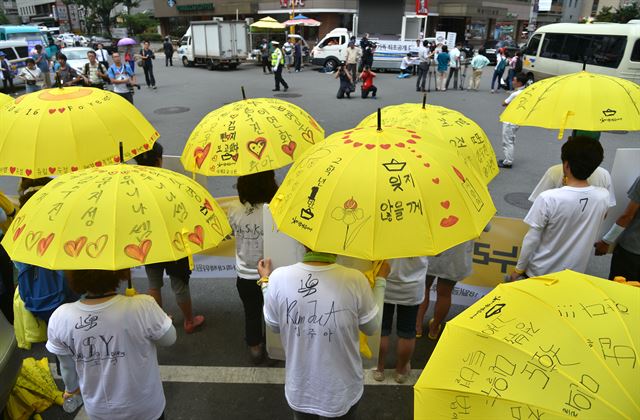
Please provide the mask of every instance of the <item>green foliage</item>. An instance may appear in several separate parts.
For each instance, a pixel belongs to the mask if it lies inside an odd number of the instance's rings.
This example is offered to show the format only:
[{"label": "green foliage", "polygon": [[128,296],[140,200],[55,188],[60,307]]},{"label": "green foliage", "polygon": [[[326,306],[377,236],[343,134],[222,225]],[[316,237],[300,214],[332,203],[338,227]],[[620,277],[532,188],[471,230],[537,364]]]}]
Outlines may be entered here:
[{"label": "green foliage", "polygon": [[6,16],[2,10],[0,10],[0,24],[8,24],[10,23],[9,19]]},{"label": "green foliage", "polygon": [[601,22],[626,23],[633,19],[640,19],[640,4],[637,2],[613,10],[613,7],[603,7],[601,11],[596,15],[596,21]]},{"label": "green foliage", "polygon": [[109,31],[111,24],[110,14],[116,6],[123,2],[120,0],[62,0],[66,4],[74,4],[78,6],[84,6],[94,21],[100,21],[107,32]]},{"label": "green foliage", "polygon": [[607,6],[602,8],[600,12],[596,15],[596,21],[601,22],[614,22],[614,16],[613,7],[609,6]]},{"label": "green foliage", "polygon": [[162,41],[163,39],[162,35],[157,33],[158,32],[145,32],[140,35],[140,40],[141,42],[146,41],[155,42]]},{"label": "green foliage", "polygon": [[141,34],[147,32],[152,32],[158,24],[158,20],[151,16],[147,14],[143,13],[135,13],[137,14],[124,15],[123,17],[128,28],[131,34]]}]

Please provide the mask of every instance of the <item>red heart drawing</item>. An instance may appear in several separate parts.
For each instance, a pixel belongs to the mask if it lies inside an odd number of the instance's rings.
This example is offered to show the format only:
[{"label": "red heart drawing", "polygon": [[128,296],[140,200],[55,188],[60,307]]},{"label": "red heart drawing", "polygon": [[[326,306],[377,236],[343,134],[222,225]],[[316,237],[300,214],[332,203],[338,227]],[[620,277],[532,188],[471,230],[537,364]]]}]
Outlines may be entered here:
[{"label": "red heart drawing", "polygon": [[249,152],[253,155],[259,160],[260,160],[266,148],[267,144],[267,140],[263,137],[259,137],[254,140],[247,142],[247,148]]},{"label": "red heart drawing", "polygon": [[462,182],[465,182],[465,178],[464,176],[456,167],[452,166],[452,167],[454,171],[458,177]]},{"label": "red heart drawing", "polygon": [[439,184],[440,180],[439,178],[433,178],[432,181],[434,184]]},{"label": "red heart drawing", "polygon": [[54,238],[54,233],[50,233],[47,237],[41,239],[38,243],[37,249],[37,253],[41,256],[45,254],[47,250]]},{"label": "red heart drawing", "polygon": [[403,148],[405,147],[405,144],[403,143],[396,143],[396,147]]},{"label": "red heart drawing", "polygon": [[16,241],[23,231],[25,229],[26,225],[27,224],[23,224],[23,225],[16,229],[14,234],[13,236],[13,240]]},{"label": "red heart drawing", "polygon": [[131,153],[132,155],[136,155],[137,153],[137,149],[133,148],[135,149],[131,149]]},{"label": "red heart drawing", "polygon": [[344,144],[348,144],[353,143],[353,140],[346,140],[345,139]]},{"label": "red heart drawing", "polygon": [[10,167],[9,169],[11,174],[15,173],[16,169],[16,167]]},{"label": "red heart drawing", "polygon": [[100,161],[96,161],[95,164],[96,167],[100,167],[102,166],[102,162]]},{"label": "red heart drawing", "polygon": [[48,110],[49,114],[52,114],[56,112],[56,109],[50,109]]},{"label": "red heart drawing", "polygon": [[140,245],[130,244],[125,246],[124,251],[127,256],[144,264],[145,261],[152,245],[152,241],[150,239],[146,239],[139,244]]},{"label": "red heart drawing", "polygon": [[409,139],[408,138],[407,143],[412,144],[416,144],[415,140]]},{"label": "red heart drawing", "polygon": [[370,150],[376,147],[375,144],[366,144],[365,147]]},{"label": "red heart drawing", "polygon": [[72,172],[74,172],[78,170],[78,167],[76,166],[72,166],[71,169]]},{"label": "red heart drawing", "polygon": [[54,167],[49,167],[48,170],[50,174],[54,174],[56,172],[56,168]]},{"label": "red heart drawing", "polygon": [[310,129],[301,134],[302,138],[307,142],[313,145],[314,144],[315,144],[313,133]]},{"label": "red heart drawing", "polygon": [[[417,139],[421,139],[422,138],[418,135],[415,134],[410,137]],[[409,132],[411,132],[410,130]]]},{"label": "red heart drawing", "polygon": [[213,211],[213,207],[212,206],[208,199],[205,199],[204,203],[204,207],[209,210],[212,211]]},{"label": "red heart drawing", "polygon": [[232,156],[232,160],[236,161],[236,163],[238,159],[238,155],[237,153],[233,155]]},{"label": "red heart drawing", "polygon": [[296,148],[296,143],[292,141],[290,141],[289,144],[281,146],[283,152],[288,155],[293,159],[293,155]]},{"label": "red heart drawing", "polygon": [[450,203],[447,199],[446,201],[442,201],[440,204],[443,208],[448,209],[449,209],[450,205]]},{"label": "red heart drawing", "polygon": [[87,236],[81,236],[74,240],[70,240],[65,243],[63,247],[66,254],[73,258],[78,257],[83,248],[87,241]]},{"label": "red heart drawing", "polygon": [[118,156],[114,156],[113,160],[115,163],[119,163],[120,161],[120,157]]},{"label": "red heart drawing", "polygon": [[357,148],[358,147],[362,146],[363,144],[359,142],[355,142],[354,144],[353,142],[353,147]]},{"label": "red heart drawing", "polygon": [[389,144],[381,144],[380,147],[385,150],[389,149],[392,146]]},{"label": "red heart drawing", "polygon": [[418,159],[422,158],[422,155],[418,155],[416,156]]},{"label": "red heart drawing", "polygon": [[194,227],[194,232],[190,233],[188,236],[188,240],[193,243],[201,247],[203,246],[204,240],[204,232],[202,226],[198,225]]},{"label": "red heart drawing", "polygon": [[145,143],[143,146],[145,150],[148,150],[150,146],[149,145],[148,143]]},{"label": "red heart drawing", "polygon": [[58,108],[58,110],[60,113],[64,113],[66,109],[64,108]]},{"label": "red heart drawing", "polygon": [[32,174],[32,170],[30,169],[26,169],[25,172],[26,175],[29,176]]},{"label": "red heart drawing", "polygon": [[34,232],[35,231],[30,231],[26,236],[25,241],[25,245],[26,247],[29,251],[33,249],[33,248],[40,239],[42,236],[42,231]]},{"label": "red heart drawing", "polygon": [[342,139],[347,139],[351,136],[348,134],[344,136],[343,135]]},{"label": "red heart drawing", "polygon": [[451,227],[457,223],[459,219],[455,216],[451,215],[449,217],[445,218],[444,218],[440,221],[440,225],[445,228]]},{"label": "red heart drawing", "polygon": [[195,162],[197,167],[200,168],[208,155],[211,148],[211,143],[208,143],[204,148],[198,147],[195,148],[194,153]]},{"label": "red heart drawing", "polygon": [[425,165],[424,166],[428,168],[431,166],[428,162],[423,164]]}]

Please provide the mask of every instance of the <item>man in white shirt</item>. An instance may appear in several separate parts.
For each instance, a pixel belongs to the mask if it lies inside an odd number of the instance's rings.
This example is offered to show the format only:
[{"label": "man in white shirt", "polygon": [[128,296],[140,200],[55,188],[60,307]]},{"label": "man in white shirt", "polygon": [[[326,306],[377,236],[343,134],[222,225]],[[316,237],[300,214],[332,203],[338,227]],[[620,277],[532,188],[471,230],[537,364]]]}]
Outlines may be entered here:
[{"label": "man in white shirt", "polygon": [[431,55],[428,46],[428,41],[424,40],[418,50],[418,75],[416,83],[416,91],[421,92],[426,92],[425,88],[426,80],[428,74],[430,63]]},{"label": "man in white shirt", "polygon": [[487,51],[483,48],[474,56],[470,63],[472,68],[473,73],[472,78],[469,84],[468,90],[473,90],[477,91],[479,89],[480,81],[482,76],[483,70],[486,66],[490,64],[489,59],[485,55]]},{"label": "man in white shirt", "polygon": [[[529,202],[534,202],[537,197],[544,191],[564,186],[563,164],[558,164],[553,166],[552,166],[547,170],[534,189],[529,198]],[[605,169],[601,167],[597,167],[591,176],[587,179],[588,185],[604,188],[609,191],[609,206],[612,207],[616,205],[616,200],[610,173]]]},{"label": "man in white shirt", "polygon": [[109,55],[108,51],[103,48],[103,44],[99,43],[95,52],[97,61],[102,64],[105,68],[109,68],[108,58],[109,60]]},{"label": "man in white shirt", "polygon": [[290,39],[286,39],[288,40],[283,44],[283,49],[285,64],[284,64],[286,68],[288,73],[290,73],[294,62],[294,56],[293,54],[294,46],[292,42],[290,42]]},{"label": "man in white shirt", "polygon": [[561,155],[566,182],[564,187],[544,191],[538,196],[524,221],[530,228],[523,241],[519,259],[510,279],[515,280],[521,277],[534,277],[569,269],[582,273],[586,270],[592,248],[609,206],[609,192],[603,188],[590,186],[587,179],[603,160],[603,150],[601,144],[583,136],[572,137],[562,146]]},{"label": "man in white shirt", "polygon": [[372,336],[379,324],[379,310],[374,300],[374,293],[383,295],[385,279],[389,272],[389,266],[385,263],[379,272],[373,292],[367,279],[361,272],[335,264],[335,255],[308,251],[300,264],[278,268],[272,274],[270,260],[261,260],[258,269],[263,279],[269,275],[264,302],[264,322],[273,330],[280,333],[286,359],[285,395],[288,403],[294,412],[294,419],[305,419],[310,416],[355,418],[355,411],[364,389],[364,374],[359,349],[359,331]]},{"label": "man in white shirt", "polygon": [[109,68],[107,73],[111,83],[113,84],[113,91],[133,104],[133,93],[130,87],[136,85],[136,77],[129,65],[126,63],[122,63],[119,53],[116,52],[112,55],[113,63]]},{"label": "man in white shirt", "polygon": [[355,41],[350,41],[346,50],[345,61],[347,70],[351,75],[354,86],[357,79],[356,75],[357,69],[357,65],[362,55],[361,49],[355,45]]},{"label": "man in white shirt", "polygon": [[461,51],[460,50],[461,44],[457,43],[455,47],[449,51],[450,60],[449,73],[446,83],[446,89],[449,89],[449,84],[453,76],[454,86],[454,90],[458,90],[458,83],[460,64]]},{"label": "man in white shirt", "polygon": [[[502,139],[504,160],[498,161],[498,166],[501,168],[512,168],[514,157],[514,153],[516,136],[519,126],[515,124],[504,122],[502,126]],[[513,86],[515,90],[506,98],[502,104],[503,107],[508,106],[522,91],[526,86],[528,78],[524,73],[518,73],[513,79]]]}]

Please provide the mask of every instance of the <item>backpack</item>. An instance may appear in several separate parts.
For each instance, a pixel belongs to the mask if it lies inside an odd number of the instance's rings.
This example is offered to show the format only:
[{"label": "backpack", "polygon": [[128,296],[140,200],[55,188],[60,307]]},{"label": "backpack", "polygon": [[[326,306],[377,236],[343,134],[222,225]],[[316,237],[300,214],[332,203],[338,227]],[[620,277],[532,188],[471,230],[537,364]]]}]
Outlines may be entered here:
[{"label": "backpack", "polygon": [[517,57],[515,67],[514,69],[516,73],[518,73],[522,72],[523,68],[523,63],[521,58],[519,57]]},{"label": "backpack", "polygon": [[54,311],[65,302],[73,300],[68,298],[76,297],[74,293],[68,288],[64,275],[62,271],[55,271],[36,266],[16,262],[15,264],[19,271],[18,276],[19,294],[24,303],[26,309],[30,311],[35,316],[47,322]]},{"label": "backpack", "polygon": [[502,59],[501,62],[500,60],[496,66],[495,71],[498,72],[504,71],[506,67],[506,63],[507,61],[506,59]]},{"label": "backpack", "polygon": [[285,44],[283,48],[285,54],[287,55],[291,55],[293,50],[292,46],[289,44]]}]

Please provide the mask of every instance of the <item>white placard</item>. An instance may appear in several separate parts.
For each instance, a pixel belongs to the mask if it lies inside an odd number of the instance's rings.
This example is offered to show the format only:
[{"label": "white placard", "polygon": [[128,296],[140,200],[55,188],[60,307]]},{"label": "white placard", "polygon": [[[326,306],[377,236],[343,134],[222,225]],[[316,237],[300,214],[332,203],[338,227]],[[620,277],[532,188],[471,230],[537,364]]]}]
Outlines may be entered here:
[{"label": "white placard", "polygon": [[454,48],[455,48],[456,43],[457,33],[455,32],[447,32],[447,40],[446,38],[447,45],[450,50]]},{"label": "white placard", "polygon": [[552,0],[539,0],[538,3],[538,11],[541,12],[546,12],[551,10],[552,2]]},{"label": "white placard", "polygon": [[443,31],[437,31],[435,35],[436,41],[436,45],[441,44],[445,44],[447,40],[447,33]]}]

